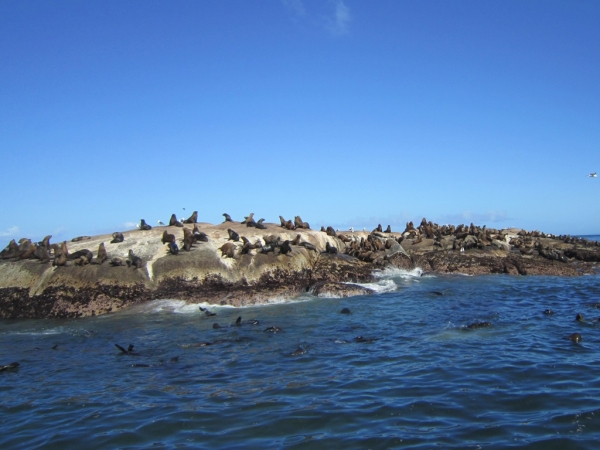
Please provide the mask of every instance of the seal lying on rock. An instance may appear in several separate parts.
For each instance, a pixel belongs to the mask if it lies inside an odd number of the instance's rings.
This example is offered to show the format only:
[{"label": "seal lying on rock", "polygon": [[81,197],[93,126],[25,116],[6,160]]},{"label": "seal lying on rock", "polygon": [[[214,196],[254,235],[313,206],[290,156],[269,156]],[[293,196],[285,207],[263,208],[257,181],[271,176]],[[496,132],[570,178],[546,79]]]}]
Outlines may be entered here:
[{"label": "seal lying on rock", "polygon": [[171,242],[176,242],[176,240],[175,235],[169,233],[165,230],[164,230],[161,241],[164,244]]},{"label": "seal lying on rock", "polygon": [[185,226],[182,223],[177,220],[176,216],[177,215],[173,213],[171,217],[169,222],[169,226],[174,226],[181,227]]},{"label": "seal lying on rock", "polygon": [[194,211],[192,215],[187,219],[182,222],[184,223],[193,224],[197,223],[198,212],[196,211]]},{"label": "seal lying on rock", "polygon": [[129,267],[133,267],[136,269],[140,268],[144,265],[143,264],[142,258],[134,254],[132,250],[130,248],[128,255],[128,259],[127,264]]},{"label": "seal lying on rock", "polygon": [[169,253],[174,255],[178,255],[179,252],[179,248],[176,242],[172,241],[174,242],[169,242],[168,249],[169,247]]},{"label": "seal lying on rock", "polygon": [[109,242],[112,243],[120,243],[124,241],[124,237],[123,233],[119,232],[114,232],[112,235],[113,239]]},{"label": "seal lying on rock", "polygon": [[238,233],[231,229],[227,229],[228,235],[229,233],[229,239],[227,240],[232,240],[238,243],[240,238]]},{"label": "seal lying on rock", "polygon": [[328,243],[327,241],[325,251],[326,253],[335,254],[339,251],[338,250],[335,246],[330,245],[329,241]]},{"label": "seal lying on rock", "polygon": [[234,258],[235,256],[235,252],[236,248],[235,244],[231,243],[226,243],[218,249],[221,251],[221,256],[229,257],[230,258]]},{"label": "seal lying on rock", "polygon": [[138,227],[141,230],[151,230],[152,228],[153,227],[146,223],[144,219],[141,219],[140,223]]}]

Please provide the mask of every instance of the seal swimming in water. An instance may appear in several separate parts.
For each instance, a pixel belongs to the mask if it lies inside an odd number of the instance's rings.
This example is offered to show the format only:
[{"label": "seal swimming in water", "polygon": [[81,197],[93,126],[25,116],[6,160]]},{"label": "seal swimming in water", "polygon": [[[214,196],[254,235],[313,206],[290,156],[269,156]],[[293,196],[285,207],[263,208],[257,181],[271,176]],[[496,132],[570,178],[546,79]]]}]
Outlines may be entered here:
[{"label": "seal swimming in water", "polygon": [[177,220],[176,215],[174,212],[171,217],[169,222],[169,226],[174,226],[181,227],[185,226],[182,223]]},{"label": "seal swimming in water", "polygon": [[568,336],[569,341],[570,340],[574,343],[578,344],[579,343],[582,341],[582,337],[581,334],[577,333],[574,333]]},{"label": "seal swimming in water", "polygon": [[18,362],[13,362],[6,365],[0,366],[0,372],[16,369],[20,366],[20,363]]},{"label": "seal swimming in water", "polygon": [[133,344],[129,344],[128,348],[126,349],[118,344],[115,344],[115,345],[123,354],[137,356],[140,354],[133,352],[134,345]]},{"label": "seal swimming in water", "polygon": [[227,240],[232,240],[238,243],[240,238],[238,233],[231,229],[227,229],[228,235],[229,233],[229,239]]},{"label": "seal swimming in water", "polygon": [[553,310],[549,309],[548,309],[543,312],[543,313],[547,315],[551,315],[554,314]]},{"label": "seal swimming in water", "polygon": [[124,241],[124,237],[123,233],[119,232],[115,232],[111,234],[113,238],[110,242],[111,243],[119,243]]},{"label": "seal swimming in water", "polygon": [[151,230],[152,228],[153,227],[146,223],[144,219],[141,219],[140,224],[138,227],[140,230]]},{"label": "seal swimming in water", "polygon": [[576,316],[575,320],[579,322],[583,322],[585,321],[583,315],[579,313]]},{"label": "seal swimming in water", "polygon": [[197,211],[194,211],[192,215],[187,219],[182,222],[184,223],[193,224],[197,223],[197,219],[198,213]]},{"label": "seal swimming in water", "polygon": [[340,312],[343,314],[351,314],[351,312],[349,308],[343,308]]},{"label": "seal swimming in water", "polygon": [[271,326],[262,331],[264,332],[268,332],[275,333],[280,332],[283,330],[279,327],[275,326]]},{"label": "seal swimming in water", "polygon": [[225,217],[225,219],[223,223],[228,222],[232,222],[232,220],[229,214],[225,213],[221,214]]},{"label": "seal swimming in water", "polygon": [[200,306],[199,305],[199,310],[202,312],[204,312],[205,316],[209,317],[218,315],[216,313],[212,312],[207,309]]}]

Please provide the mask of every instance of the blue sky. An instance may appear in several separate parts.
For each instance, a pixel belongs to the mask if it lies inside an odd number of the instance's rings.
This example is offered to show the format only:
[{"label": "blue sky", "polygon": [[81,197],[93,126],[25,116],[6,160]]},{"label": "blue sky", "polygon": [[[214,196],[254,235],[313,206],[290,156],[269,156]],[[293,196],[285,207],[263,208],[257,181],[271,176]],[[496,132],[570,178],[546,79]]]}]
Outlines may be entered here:
[{"label": "blue sky", "polygon": [[127,229],[144,217],[150,224],[199,210],[199,220],[219,224],[225,211],[238,221],[251,212],[269,222],[298,214],[314,228],[324,225],[373,229],[377,224],[403,230],[406,221],[424,218],[440,223],[471,223],[493,227],[516,226],[556,233],[589,234],[600,233],[599,180],[586,177],[600,168],[600,1],[356,1],[352,0],[188,1],[49,1],[5,0],[0,3],[0,151],[2,156],[0,240],[53,234],[56,240]]}]

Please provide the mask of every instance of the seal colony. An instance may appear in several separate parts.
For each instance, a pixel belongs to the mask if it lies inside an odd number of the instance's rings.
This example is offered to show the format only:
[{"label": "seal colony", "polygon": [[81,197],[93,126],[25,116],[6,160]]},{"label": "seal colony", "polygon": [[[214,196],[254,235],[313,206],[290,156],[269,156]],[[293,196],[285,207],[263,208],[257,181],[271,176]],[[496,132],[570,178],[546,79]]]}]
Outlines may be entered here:
[{"label": "seal colony", "polygon": [[133,304],[161,298],[171,298],[194,302],[236,306],[265,303],[274,298],[289,298],[305,293],[321,296],[343,297],[370,294],[371,290],[358,284],[372,281],[374,271],[389,268],[412,269],[420,267],[424,272],[474,274],[559,275],[570,276],[595,273],[600,259],[600,243],[570,236],[556,236],[537,231],[514,229],[501,230],[473,225],[438,225],[423,218],[418,226],[409,221],[401,232],[379,225],[371,231],[339,231],[328,225],[314,229],[298,215],[292,220],[279,216],[279,224],[254,219],[254,212],[237,222],[224,212],[224,222],[216,225],[198,221],[198,211],[181,222],[173,213],[167,226],[150,227],[142,218],[138,229],[53,243],[49,235],[38,243],[26,238],[11,241],[0,253],[0,318],[78,317],[110,313]]}]

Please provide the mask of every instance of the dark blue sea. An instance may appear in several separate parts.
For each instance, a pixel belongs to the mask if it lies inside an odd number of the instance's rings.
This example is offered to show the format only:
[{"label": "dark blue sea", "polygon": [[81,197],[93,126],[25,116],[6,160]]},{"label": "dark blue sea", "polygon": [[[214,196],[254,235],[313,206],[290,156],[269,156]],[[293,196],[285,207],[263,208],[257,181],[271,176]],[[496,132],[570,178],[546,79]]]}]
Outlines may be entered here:
[{"label": "dark blue sea", "polygon": [[[0,366],[17,360],[21,367],[0,373],[0,449],[62,448],[296,448],[301,449],[478,448],[600,449],[600,277],[432,276],[416,271],[378,273],[375,295],[350,298],[311,298],[247,308],[211,307],[217,316],[207,317],[194,305],[175,300],[156,301],[111,315],[77,320],[0,320]],[[134,344],[134,355],[124,354],[114,346]],[[469,329],[471,323],[487,321],[492,327]],[[566,337],[579,332],[583,340],[577,345]],[[574,321],[577,313],[584,314],[585,322]],[[342,308],[349,308],[352,314],[341,314]],[[264,331],[279,326],[280,332]],[[240,315],[244,324],[234,325]]]}]

